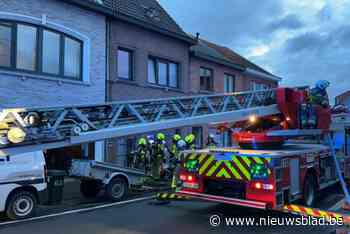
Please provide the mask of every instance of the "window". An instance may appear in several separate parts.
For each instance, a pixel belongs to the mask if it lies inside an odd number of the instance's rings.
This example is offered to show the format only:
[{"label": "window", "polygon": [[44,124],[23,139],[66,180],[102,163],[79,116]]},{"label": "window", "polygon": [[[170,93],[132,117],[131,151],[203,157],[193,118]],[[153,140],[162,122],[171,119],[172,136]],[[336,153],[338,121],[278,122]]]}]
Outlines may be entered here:
[{"label": "window", "polygon": [[205,68],[201,67],[200,70],[200,90],[207,91],[213,91],[213,73],[212,69]]},{"label": "window", "polygon": [[167,64],[162,62],[159,62],[158,65],[158,83],[159,85],[163,85],[166,86],[167,84]]},{"label": "window", "polygon": [[48,75],[67,79],[82,80],[82,70],[83,48],[83,44],[80,40],[70,37],[63,33],[48,29],[45,27],[10,21],[4,21],[0,20],[0,67],[13,70],[25,71],[41,75]]},{"label": "window", "polygon": [[9,67],[11,64],[11,51],[12,47],[11,43],[12,39],[12,30],[9,24],[4,24],[0,23],[0,66]]},{"label": "window", "polygon": [[77,78],[81,76],[80,71],[81,73],[81,43],[75,40],[69,38],[65,38],[65,47],[64,51],[65,55],[64,64],[64,72],[65,76],[75,78]]},{"label": "window", "polygon": [[148,61],[148,82],[154,84],[160,85],[161,86],[165,86],[173,88],[179,88],[179,65],[176,63],[167,60],[151,57],[150,57]]},{"label": "window", "polygon": [[18,25],[17,30],[17,68],[26,70],[35,71],[36,67],[37,47],[37,30],[35,27],[24,25]]},{"label": "window", "polygon": [[179,87],[178,86],[178,65],[174,63],[170,63],[169,66],[169,86],[175,88]]},{"label": "window", "polygon": [[152,59],[149,59],[148,62],[148,82],[154,84],[158,83],[157,82],[156,77],[157,76],[156,73],[156,61]]},{"label": "window", "polygon": [[195,144],[197,148],[203,148],[203,128],[201,127],[193,127],[192,130],[192,132],[195,136]]},{"label": "window", "polygon": [[118,78],[120,79],[131,80],[133,79],[132,74],[133,56],[131,51],[123,49],[119,49],[118,51],[117,60],[117,70]]},{"label": "window", "polygon": [[224,77],[224,92],[229,93],[231,93],[235,91],[235,77],[233,75],[225,74]]},{"label": "window", "polygon": [[44,30],[43,35],[43,59],[44,57],[43,62],[42,68],[44,73],[56,74],[57,75],[59,74],[60,58],[60,35],[56,33],[50,31]]}]

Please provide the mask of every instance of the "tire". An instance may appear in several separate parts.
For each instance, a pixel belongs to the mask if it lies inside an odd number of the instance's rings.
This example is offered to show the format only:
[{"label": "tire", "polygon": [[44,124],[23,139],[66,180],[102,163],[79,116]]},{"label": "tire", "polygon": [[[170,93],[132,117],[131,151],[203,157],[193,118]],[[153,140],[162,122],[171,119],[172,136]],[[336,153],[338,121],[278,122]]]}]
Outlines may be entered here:
[{"label": "tire", "polygon": [[113,201],[120,201],[124,199],[128,193],[128,184],[126,180],[124,178],[120,177],[115,177],[109,182],[106,188],[106,195],[108,198],[109,199]]},{"label": "tire", "polygon": [[100,183],[98,181],[94,180],[81,180],[80,187],[80,191],[83,196],[87,198],[96,198],[99,193],[101,189]]},{"label": "tire", "polygon": [[13,220],[19,219],[23,219],[32,217],[35,215],[37,206],[37,199],[34,193],[33,192],[25,191],[18,191],[13,194],[12,194],[7,203],[6,208],[6,213],[7,217]]},{"label": "tire", "polygon": [[311,174],[307,174],[306,179],[304,183],[303,196],[303,204],[308,207],[314,207],[316,202],[317,196],[316,197],[317,191],[317,182],[315,176]]}]

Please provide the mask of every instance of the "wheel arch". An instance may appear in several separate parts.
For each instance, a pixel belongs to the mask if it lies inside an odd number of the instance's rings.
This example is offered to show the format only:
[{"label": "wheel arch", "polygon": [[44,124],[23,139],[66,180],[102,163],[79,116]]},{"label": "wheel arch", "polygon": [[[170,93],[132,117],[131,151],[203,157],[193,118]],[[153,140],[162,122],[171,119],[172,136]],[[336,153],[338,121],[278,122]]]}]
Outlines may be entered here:
[{"label": "wheel arch", "polygon": [[111,174],[105,182],[106,185],[110,183],[109,182],[115,178],[123,178],[127,183],[127,184],[129,188],[131,184],[130,181],[130,177],[125,173],[121,172],[118,172]]},{"label": "wheel arch", "polygon": [[37,189],[35,187],[28,185],[26,186],[24,186],[18,187],[12,190],[8,195],[6,199],[5,208],[6,209],[7,209],[9,200],[14,194],[21,191],[25,191],[33,193],[38,203],[39,199],[39,195]]}]

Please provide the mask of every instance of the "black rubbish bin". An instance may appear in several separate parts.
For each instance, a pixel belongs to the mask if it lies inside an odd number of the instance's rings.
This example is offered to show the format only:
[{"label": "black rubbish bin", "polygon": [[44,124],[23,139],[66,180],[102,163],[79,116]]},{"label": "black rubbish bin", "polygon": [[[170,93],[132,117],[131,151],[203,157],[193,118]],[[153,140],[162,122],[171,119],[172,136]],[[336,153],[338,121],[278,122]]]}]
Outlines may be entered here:
[{"label": "black rubbish bin", "polygon": [[61,203],[63,198],[64,177],[66,174],[66,172],[65,171],[57,170],[49,170],[48,173],[48,204],[51,205],[56,205]]}]

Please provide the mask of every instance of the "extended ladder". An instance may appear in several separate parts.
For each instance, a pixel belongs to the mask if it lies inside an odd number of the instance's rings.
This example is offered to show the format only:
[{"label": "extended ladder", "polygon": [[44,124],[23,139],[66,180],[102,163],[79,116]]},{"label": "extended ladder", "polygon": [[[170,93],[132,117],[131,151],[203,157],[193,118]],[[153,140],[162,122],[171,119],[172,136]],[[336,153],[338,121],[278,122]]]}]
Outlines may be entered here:
[{"label": "extended ladder", "polygon": [[129,135],[139,134],[152,131],[213,123],[242,121],[252,115],[259,116],[265,116],[279,113],[276,102],[276,90],[263,90],[261,91],[182,97],[176,97],[161,99],[119,102],[91,105],[20,109],[5,109],[0,112],[0,156],[16,154],[34,151],[61,147],[88,142]]}]

